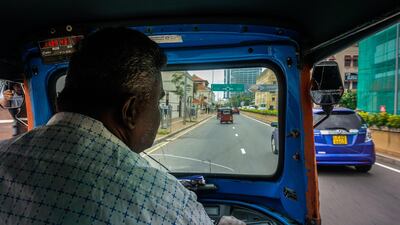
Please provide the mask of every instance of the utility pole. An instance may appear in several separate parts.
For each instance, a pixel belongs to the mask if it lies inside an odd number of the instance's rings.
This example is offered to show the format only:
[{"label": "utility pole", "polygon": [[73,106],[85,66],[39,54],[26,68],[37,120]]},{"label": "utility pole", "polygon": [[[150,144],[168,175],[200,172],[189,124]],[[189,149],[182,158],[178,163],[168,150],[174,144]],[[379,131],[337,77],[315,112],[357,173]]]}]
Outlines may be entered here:
[{"label": "utility pole", "polygon": [[185,78],[184,76],[184,110],[183,123],[185,126],[186,122],[187,108],[187,78],[186,74],[184,74]]}]

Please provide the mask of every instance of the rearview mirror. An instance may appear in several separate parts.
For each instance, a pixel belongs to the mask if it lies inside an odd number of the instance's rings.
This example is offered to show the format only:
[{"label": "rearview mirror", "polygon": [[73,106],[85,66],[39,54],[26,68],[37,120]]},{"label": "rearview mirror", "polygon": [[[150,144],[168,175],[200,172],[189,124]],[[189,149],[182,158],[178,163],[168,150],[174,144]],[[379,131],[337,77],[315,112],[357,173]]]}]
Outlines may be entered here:
[{"label": "rearview mirror", "polygon": [[2,108],[9,109],[16,109],[21,108],[24,102],[24,93],[23,84],[21,83],[5,80],[0,80],[0,105]]},{"label": "rearview mirror", "polygon": [[320,105],[324,108],[330,108],[334,105],[339,103],[344,91],[343,84],[339,69],[337,63],[333,61],[325,61],[318,64],[313,67],[311,83],[311,88],[310,93],[312,100],[315,104]]}]

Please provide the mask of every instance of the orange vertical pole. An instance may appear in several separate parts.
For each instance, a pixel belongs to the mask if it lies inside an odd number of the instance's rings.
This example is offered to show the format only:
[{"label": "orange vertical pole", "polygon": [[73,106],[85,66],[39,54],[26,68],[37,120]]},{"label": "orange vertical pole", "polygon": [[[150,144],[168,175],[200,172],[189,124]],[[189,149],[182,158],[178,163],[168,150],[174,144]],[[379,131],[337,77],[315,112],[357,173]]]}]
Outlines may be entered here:
[{"label": "orange vertical pole", "polygon": [[305,164],[307,172],[307,190],[306,194],[307,214],[308,225],[309,224],[321,225],[321,220],[319,210],[319,200],[318,177],[317,173],[314,140],[313,120],[312,113],[312,108],[313,106],[309,92],[310,88],[310,65],[305,65],[301,72],[301,99],[303,115],[304,138]]},{"label": "orange vertical pole", "polygon": [[24,84],[25,100],[27,116],[28,124],[28,130],[34,129],[33,128],[34,124],[33,123],[33,115],[31,102],[29,89],[28,85],[28,81],[25,77],[24,79]]}]

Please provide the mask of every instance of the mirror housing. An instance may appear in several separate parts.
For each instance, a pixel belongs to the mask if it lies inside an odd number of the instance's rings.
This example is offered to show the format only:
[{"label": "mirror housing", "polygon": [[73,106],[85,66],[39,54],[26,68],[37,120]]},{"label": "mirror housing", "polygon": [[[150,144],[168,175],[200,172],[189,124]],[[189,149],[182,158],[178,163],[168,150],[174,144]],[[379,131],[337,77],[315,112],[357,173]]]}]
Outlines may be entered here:
[{"label": "mirror housing", "polygon": [[272,122],[269,124],[273,127],[278,128],[278,122]]},{"label": "mirror housing", "polygon": [[21,108],[24,102],[24,91],[23,84],[21,83],[11,81],[7,80],[0,80],[0,107],[7,109],[17,109]]},{"label": "mirror housing", "polygon": [[324,61],[317,64],[313,67],[311,82],[310,95],[313,101],[316,105],[320,105],[324,111],[329,115],[332,110],[334,105],[338,104],[344,92],[343,84],[338,65],[335,61]]}]

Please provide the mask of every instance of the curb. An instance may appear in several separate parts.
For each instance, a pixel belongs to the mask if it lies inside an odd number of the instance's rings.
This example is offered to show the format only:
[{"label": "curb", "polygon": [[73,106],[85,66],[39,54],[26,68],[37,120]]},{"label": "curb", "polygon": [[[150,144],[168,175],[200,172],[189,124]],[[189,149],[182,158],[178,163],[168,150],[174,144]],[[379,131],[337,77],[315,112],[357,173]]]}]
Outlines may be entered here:
[{"label": "curb", "polygon": [[154,141],[153,146],[173,136],[192,127],[195,125],[196,125],[212,117],[213,116],[210,116],[198,121],[198,122],[184,128],[180,130],[175,131],[165,136],[159,138]]},{"label": "curb", "polygon": [[395,165],[400,166],[400,159],[395,158],[390,156],[378,153],[376,153],[376,159],[383,162],[388,163]]}]

